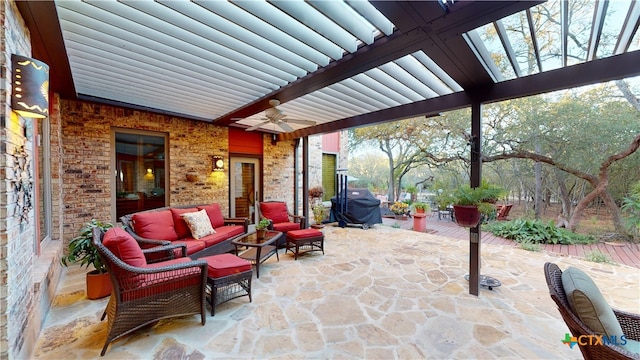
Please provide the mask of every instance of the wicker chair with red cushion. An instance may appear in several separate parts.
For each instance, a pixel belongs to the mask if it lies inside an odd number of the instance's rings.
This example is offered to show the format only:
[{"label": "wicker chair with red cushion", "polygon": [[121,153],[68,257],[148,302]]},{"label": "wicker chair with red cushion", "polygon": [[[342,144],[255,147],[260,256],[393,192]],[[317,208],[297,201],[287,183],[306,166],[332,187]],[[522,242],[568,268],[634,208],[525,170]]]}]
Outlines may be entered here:
[{"label": "wicker chair with red cushion", "polygon": [[[113,228],[104,233],[96,227],[93,232],[93,242],[108,270],[112,284],[112,293],[102,318],[108,317],[107,338],[101,353],[102,357],[110,343],[144,326],[161,319],[196,314],[201,314],[201,324],[205,325],[205,291],[207,280],[207,262],[203,260],[192,260],[186,257],[173,258],[176,253],[186,254],[186,246],[177,244],[163,246],[142,250],[134,238],[122,228]],[[175,248],[182,248],[177,253]]]},{"label": "wicker chair with red cushion", "polygon": [[[281,201],[266,201],[259,203],[258,207],[260,219],[266,219],[270,221],[270,229],[273,230],[285,233],[292,230],[298,230],[306,228],[305,216],[295,215],[289,212],[286,203]],[[277,245],[284,245],[285,241],[285,236],[283,236]]]}]

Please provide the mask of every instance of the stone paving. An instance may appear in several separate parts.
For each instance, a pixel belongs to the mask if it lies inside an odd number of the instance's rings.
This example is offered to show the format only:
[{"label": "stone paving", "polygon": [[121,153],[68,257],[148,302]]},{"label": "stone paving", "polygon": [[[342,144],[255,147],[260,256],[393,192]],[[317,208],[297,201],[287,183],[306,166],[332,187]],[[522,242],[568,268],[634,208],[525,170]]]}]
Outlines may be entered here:
[{"label": "stone paving", "polygon": [[[377,225],[368,230],[327,226],[325,232],[325,256],[317,251],[303,255],[294,262],[293,255],[281,253],[279,262],[273,257],[262,265],[260,279],[253,279],[253,303],[245,296],[217,306],[215,318],[208,315],[205,327],[199,324],[199,315],[161,321],[111,344],[104,359],[431,359],[454,358],[582,358],[578,347],[571,349],[560,342],[568,331],[548,293],[543,272],[544,262],[555,262],[563,269],[572,266],[580,267],[592,276],[612,306],[640,314],[640,270],[629,266],[586,262],[580,259],[547,253],[528,252],[512,246],[482,245],[482,273],[500,279],[503,285],[493,290],[481,289],[479,298],[468,294],[468,284],[464,277],[468,270],[468,241]],[[37,359],[73,359],[98,358],[106,335],[106,322],[99,319],[108,299],[89,301],[84,296],[84,269],[68,268],[33,355]]]}]

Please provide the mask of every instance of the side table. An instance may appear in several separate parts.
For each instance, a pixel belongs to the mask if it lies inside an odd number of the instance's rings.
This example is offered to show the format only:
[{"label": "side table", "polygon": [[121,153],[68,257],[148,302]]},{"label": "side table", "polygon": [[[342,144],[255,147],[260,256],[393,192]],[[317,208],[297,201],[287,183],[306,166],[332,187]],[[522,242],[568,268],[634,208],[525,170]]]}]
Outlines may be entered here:
[{"label": "side table", "polygon": [[[273,231],[267,231],[263,239],[258,239],[257,234],[253,232],[231,242],[235,247],[235,252],[237,256],[250,262],[256,267],[256,277],[259,278],[259,268],[260,264],[268,259],[275,253],[279,262],[279,256],[277,250],[277,246],[273,245],[283,236],[283,232]],[[249,248],[247,250],[241,253],[240,252],[241,247]]]}]

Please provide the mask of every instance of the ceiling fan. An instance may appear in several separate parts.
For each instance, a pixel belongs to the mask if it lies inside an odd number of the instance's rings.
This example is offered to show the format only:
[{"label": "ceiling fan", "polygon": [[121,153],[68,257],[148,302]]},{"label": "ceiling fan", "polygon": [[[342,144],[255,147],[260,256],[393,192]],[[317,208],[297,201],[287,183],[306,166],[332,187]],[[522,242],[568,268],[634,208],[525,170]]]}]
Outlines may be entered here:
[{"label": "ceiling fan", "polygon": [[278,126],[285,132],[291,132],[295,130],[287,123],[292,123],[304,125],[314,125],[317,123],[314,121],[307,120],[291,119],[287,118],[283,111],[277,108],[278,105],[280,105],[280,101],[276,99],[272,99],[268,101],[272,107],[265,110],[265,117],[261,119],[263,122],[257,124],[250,127],[245,130],[248,131],[252,131],[257,129],[267,124],[271,123]]}]

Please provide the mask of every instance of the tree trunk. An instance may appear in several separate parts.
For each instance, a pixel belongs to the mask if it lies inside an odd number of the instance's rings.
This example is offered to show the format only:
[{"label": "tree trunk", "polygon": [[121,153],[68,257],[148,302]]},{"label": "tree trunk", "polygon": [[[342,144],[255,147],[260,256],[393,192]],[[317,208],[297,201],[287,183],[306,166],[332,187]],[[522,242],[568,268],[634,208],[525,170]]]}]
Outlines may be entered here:
[{"label": "tree trunk", "polygon": [[562,211],[561,213],[565,218],[569,218],[571,214],[571,201],[568,190],[567,190],[564,177],[560,171],[556,169],[554,172],[558,183],[558,185],[562,207]]},{"label": "tree trunk", "polygon": [[[535,175],[535,188],[534,201],[535,219],[540,219],[542,212],[542,163],[538,161],[534,165]],[[539,142],[537,142],[535,146],[535,150],[536,154],[540,154],[541,151]]]}]

